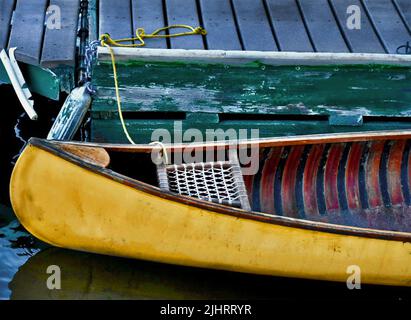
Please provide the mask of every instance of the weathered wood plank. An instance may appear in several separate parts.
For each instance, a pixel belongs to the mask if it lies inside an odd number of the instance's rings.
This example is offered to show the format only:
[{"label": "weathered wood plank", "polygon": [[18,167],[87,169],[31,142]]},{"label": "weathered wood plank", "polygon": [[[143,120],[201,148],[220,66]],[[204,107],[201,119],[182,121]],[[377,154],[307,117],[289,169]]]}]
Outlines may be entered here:
[{"label": "weathered wood plank", "polygon": [[283,0],[266,0],[267,5],[272,24],[274,28],[280,49],[280,50],[284,51],[307,52],[312,52],[313,50],[312,46],[297,5],[295,1]]},{"label": "weathered wood plank", "polygon": [[[336,114],[349,115],[407,117],[411,115],[409,107],[411,100],[411,93],[406,85],[411,79],[411,70],[407,67],[390,68],[385,66],[377,67],[341,66],[337,69],[327,66],[301,66],[297,68],[290,66],[274,66],[262,65],[230,66],[195,64],[157,63],[133,62],[133,69],[119,60],[117,64],[122,102],[125,111],[137,111],[229,113],[276,115],[314,115],[327,116]],[[116,111],[115,97],[113,79],[106,75],[111,74],[111,63],[101,61],[94,73],[94,83],[97,87],[93,110],[104,112]]]},{"label": "weathered wood plank", "polygon": [[[176,49],[172,50],[164,49],[132,48],[114,48],[117,61],[137,60],[139,62],[169,62],[174,63],[179,62],[186,63],[195,62],[193,63],[240,65],[252,64],[256,62],[272,66],[318,66],[341,65],[357,65],[362,66],[367,65],[402,66],[411,67],[411,55],[397,54],[399,55],[385,54],[355,53],[335,53],[313,52],[275,52],[253,51],[234,51],[212,50],[192,50]],[[99,61],[111,61],[111,57],[108,49],[104,47],[98,47],[98,57]]]},{"label": "weathered wood plank", "polygon": [[[76,40],[78,23],[80,0],[73,0],[69,1],[63,0],[51,0],[50,5],[58,6],[60,9],[61,22],[60,29],[53,27],[49,20],[49,25],[46,25],[45,35],[43,45],[43,50],[41,60],[41,65],[45,67],[55,67],[61,65],[75,66],[76,58]],[[54,14],[56,13],[50,10],[49,14]]]},{"label": "weathered wood plank", "polygon": [[349,51],[341,33],[332,11],[327,0],[298,0],[300,4],[304,18],[313,42],[316,51],[323,52],[349,52]]},{"label": "weathered wood plank", "polygon": [[234,11],[237,18],[239,28],[243,44],[245,50],[274,51],[278,50],[273,33],[272,32],[268,16],[264,6],[263,0],[250,1],[246,0],[233,0]]},{"label": "weathered wood plank", "polygon": [[[298,120],[262,121],[244,121],[222,121],[217,124],[210,123],[196,124],[196,127],[204,134],[205,130],[214,130],[218,129],[227,130],[242,130],[247,129],[249,138],[252,129],[259,129],[259,138],[267,138],[275,136],[288,136],[310,134],[316,134],[373,131],[382,130],[389,130],[393,128],[407,130],[411,129],[411,123],[394,121],[390,122],[384,122],[380,121],[363,123],[365,124],[356,127],[350,126],[330,126],[327,120]],[[152,120],[143,120],[125,119],[128,131],[133,139],[139,143],[148,143],[152,141],[151,136],[154,129],[165,129],[174,132],[174,129],[179,127],[174,121],[150,119]],[[120,120],[106,120],[94,119],[91,123],[91,141],[105,143],[128,143],[121,126]],[[187,121],[182,121],[181,129],[184,130],[194,127],[192,123]]]},{"label": "weathered wood plank", "polygon": [[[385,53],[385,50],[376,34],[372,25],[364,9],[360,0],[332,0],[330,1],[340,25],[352,52],[361,53]],[[361,24],[359,29],[352,29],[348,28],[347,23],[348,17],[347,8],[352,5],[357,6],[360,10]]]},{"label": "weathered wood plank", "polygon": [[[166,25],[164,20],[163,9],[163,0],[132,0],[133,31],[139,28],[145,28],[146,33],[150,33]],[[146,46],[149,48],[167,48],[167,43],[166,39],[160,39],[148,39],[146,42]]]},{"label": "weathered wood plank", "polygon": [[134,35],[133,27],[132,23],[131,4],[129,0],[124,0],[120,1],[116,0],[99,0],[99,31],[100,35],[106,33],[110,34],[113,39],[128,38]]},{"label": "weathered wood plank", "polygon": [[364,0],[364,4],[369,13],[372,20],[382,40],[385,47],[389,53],[396,53],[398,48],[406,43],[410,38],[410,34],[407,29],[402,20],[391,0]]},{"label": "weathered wood plank", "polygon": [[394,3],[398,9],[403,18],[404,19],[407,26],[408,30],[411,30],[411,1],[407,0],[393,0]]},{"label": "weathered wood plank", "polygon": [[[198,14],[198,9],[195,1],[179,0],[166,0],[166,6],[168,25],[180,24],[189,25],[196,27],[200,25]],[[177,37],[170,39],[170,44],[172,49],[204,49],[204,44],[202,36],[196,35],[191,36]]]},{"label": "weathered wood plank", "polygon": [[12,16],[15,3],[15,0],[0,0],[0,50],[7,47],[8,42]]},{"label": "weathered wood plank", "polygon": [[16,56],[19,61],[31,64],[39,65],[42,47],[44,29],[45,14],[48,1],[46,0],[31,0],[29,1],[17,1],[17,3],[13,19],[13,24],[10,36],[9,47],[17,47]]},{"label": "weathered wood plank", "polygon": [[229,0],[200,0],[200,4],[203,21],[207,32],[206,40],[208,49],[235,50],[242,50],[242,48],[234,18],[234,14]]}]

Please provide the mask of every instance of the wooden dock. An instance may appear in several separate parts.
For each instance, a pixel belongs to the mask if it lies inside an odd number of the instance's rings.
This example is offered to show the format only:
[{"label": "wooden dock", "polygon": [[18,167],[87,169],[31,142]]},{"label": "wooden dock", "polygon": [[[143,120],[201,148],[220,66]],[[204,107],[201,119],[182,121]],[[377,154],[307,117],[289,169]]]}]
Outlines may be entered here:
[{"label": "wooden dock", "polygon": [[[166,25],[177,24],[202,25],[207,29],[208,35],[202,38],[196,37],[150,40],[147,44],[147,48],[231,50],[283,51],[312,52],[397,53],[398,48],[406,44],[411,38],[411,2],[407,0],[127,0],[123,1],[111,0],[100,0],[98,7],[98,34],[108,33],[114,38],[132,37],[137,27],[144,27],[148,33]],[[350,30],[347,26],[347,8],[351,5],[357,5],[361,11],[361,30]]]},{"label": "wooden dock", "polygon": [[[208,30],[207,37],[189,37],[151,40],[147,44],[147,48],[275,51],[320,52],[396,53],[398,48],[410,40],[411,24],[411,3],[407,0],[121,0],[91,0],[96,3],[97,11],[95,22],[98,26],[96,37],[103,33],[109,33],[113,38],[132,37],[137,27],[144,27],[148,33],[164,25],[179,24],[202,25]],[[80,0],[0,0],[0,48],[18,47],[17,56],[19,61],[48,68],[63,65],[74,66],[76,62],[76,43]],[[361,10],[361,30],[351,30],[347,28],[347,8],[351,5],[357,5]],[[61,9],[61,29],[47,28],[47,8],[55,5]]]},{"label": "wooden dock", "polygon": [[[0,49],[17,47],[16,57],[19,62],[24,63],[22,67],[28,77],[35,80],[28,83],[35,91],[48,97],[58,99],[60,90],[69,91],[75,86],[75,70],[77,61],[76,52],[80,0],[0,0]],[[56,30],[52,14],[57,14],[51,6],[58,6],[60,10],[61,23],[60,28]],[[8,80],[0,68],[0,83]],[[51,70],[55,75],[54,79],[50,72],[45,72],[44,69]],[[42,87],[34,81],[43,82]],[[46,13],[49,7],[49,14]]]},{"label": "wooden dock", "polygon": [[[0,48],[13,47],[17,47],[17,57],[19,61],[35,65],[40,65],[47,68],[62,65],[74,66],[76,61],[75,57],[76,51],[76,41],[79,10],[79,0],[33,0],[27,1],[1,0],[1,4],[2,26],[0,34]],[[48,27],[46,11],[47,7],[53,5],[57,6],[61,8],[61,29],[53,29],[53,26]]]}]

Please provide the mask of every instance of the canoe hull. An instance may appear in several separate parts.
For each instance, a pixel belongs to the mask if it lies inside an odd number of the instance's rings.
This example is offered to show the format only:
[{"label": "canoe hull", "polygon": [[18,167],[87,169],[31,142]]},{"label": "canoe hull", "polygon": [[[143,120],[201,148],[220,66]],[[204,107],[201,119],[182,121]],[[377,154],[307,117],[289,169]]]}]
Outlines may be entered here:
[{"label": "canoe hull", "polygon": [[345,282],[348,277],[347,268],[352,265],[360,266],[362,283],[411,286],[411,243],[407,242],[311,230],[264,222],[220,213],[163,198],[126,185],[115,179],[108,179],[99,173],[88,170],[36,146],[28,145],[16,165],[11,182],[11,198],[16,215],[27,230],[40,239],[53,245],[77,250],[190,266],[219,269],[250,273]]}]

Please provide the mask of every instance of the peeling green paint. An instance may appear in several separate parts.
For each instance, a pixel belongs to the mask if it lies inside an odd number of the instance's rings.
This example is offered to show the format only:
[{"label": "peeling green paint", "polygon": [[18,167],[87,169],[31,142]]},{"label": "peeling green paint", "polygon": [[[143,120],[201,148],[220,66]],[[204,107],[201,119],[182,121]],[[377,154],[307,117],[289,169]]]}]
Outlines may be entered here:
[{"label": "peeling green paint", "polygon": [[[119,82],[125,111],[165,111],[170,110],[192,112],[221,112],[228,113],[329,115],[337,113],[345,114],[350,113],[373,116],[411,116],[411,70],[407,67],[377,66],[268,66],[256,63],[251,66],[236,66],[152,63],[118,63]],[[114,89],[111,64],[101,63],[95,69],[93,81],[99,89],[93,111],[108,111],[113,108],[108,101],[114,99]]]},{"label": "peeling green paint", "polygon": [[[212,129],[259,129],[261,137],[302,134],[398,129],[411,129],[411,122],[407,122],[411,114],[411,71],[409,67],[386,65],[302,66],[270,66],[255,62],[244,65],[198,64],[200,63],[119,61],[117,64],[123,110],[130,133],[139,142],[151,141],[151,132],[156,128],[172,129],[173,121],[163,118],[170,112],[179,112],[186,115],[183,121],[183,128]],[[96,141],[126,142],[118,117],[111,62],[100,62],[95,67],[93,74],[93,82],[98,90],[92,106],[92,139]],[[151,120],[139,119],[140,112],[150,112]],[[156,118],[156,112],[162,112],[162,117]],[[214,117],[200,117],[211,113]],[[388,120],[382,122],[378,118]]]}]

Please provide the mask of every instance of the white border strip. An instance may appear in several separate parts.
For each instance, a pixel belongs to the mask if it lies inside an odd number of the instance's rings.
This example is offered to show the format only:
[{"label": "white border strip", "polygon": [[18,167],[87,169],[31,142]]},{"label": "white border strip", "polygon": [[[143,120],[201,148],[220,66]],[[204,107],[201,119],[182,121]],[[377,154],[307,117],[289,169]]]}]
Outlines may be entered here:
[{"label": "white border strip", "polygon": [[[172,49],[123,48],[121,47],[113,47],[114,52],[117,60],[122,61],[128,60],[149,61],[189,62],[212,63],[239,64],[244,64],[258,61],[268,65],[330,65],[335,64],[339,65],[350,64],[377,64],[411,66],[411,55],[381,54],[357,53],[320,53],[298,52],[273,52],[251,51],[233,51],[211,50],[194,50]],[[108,48],[102,47],[98,47],[98,60],[103,61],[111,60]]]}]

